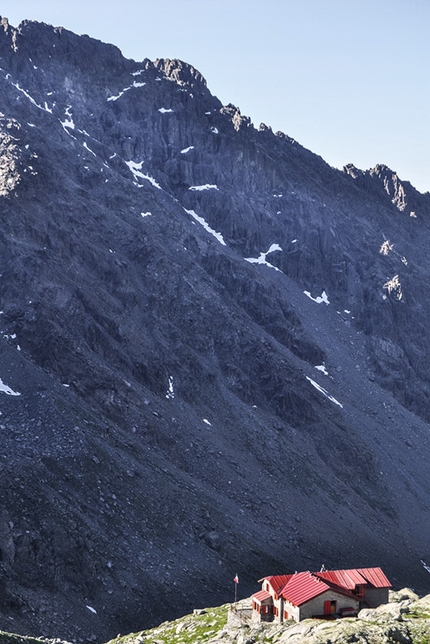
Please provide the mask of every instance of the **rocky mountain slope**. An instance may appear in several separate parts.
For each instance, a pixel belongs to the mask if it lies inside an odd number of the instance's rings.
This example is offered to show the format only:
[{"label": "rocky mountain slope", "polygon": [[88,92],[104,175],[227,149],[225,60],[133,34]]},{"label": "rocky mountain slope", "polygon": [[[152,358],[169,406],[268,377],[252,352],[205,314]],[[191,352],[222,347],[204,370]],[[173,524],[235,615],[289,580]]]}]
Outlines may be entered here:
[{"label": "rocky mountain slope", "polygon": [[0,629],[86,642],[142,629],[202,606],[231,600],[233,574],[240,573],[242,596],[249,595],[262,575],[309,568],[382,566],[396,588],[411,583],[420,593],[428,591],[429,575],[422,565],[430,551],[429,403],[429,286],[430,194],[422,195],[383,165],[365,173],[349,165],[341,173],[285,135],[262,125],[258,130],[233,105],[223,106],[210,92],[202,75],[188,63],[168,60],[127,61],[116,47],[43,24],[27,21],[14,29],[3,17],[0,29],[0,486]]}]

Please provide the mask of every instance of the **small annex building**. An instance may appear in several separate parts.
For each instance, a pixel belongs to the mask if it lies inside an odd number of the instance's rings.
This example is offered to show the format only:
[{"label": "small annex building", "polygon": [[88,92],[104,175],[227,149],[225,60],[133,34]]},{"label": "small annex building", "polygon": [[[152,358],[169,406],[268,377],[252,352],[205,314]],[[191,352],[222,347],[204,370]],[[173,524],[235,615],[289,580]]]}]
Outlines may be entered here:
[{"label": "small annex building", "polygon": [[366,607],[373,608],[388,602],[388,591],[392,586],[381,568],[361,568],[359,569],[337,570],[328,571],[324,569],[319,572],[303,572],[286,575],[267,576],[261,579],[262,589],[252,595],[252,620],[257,622],[268,621],[281,622],[292,619],[299,622],[307,618],[331,618],[357,615],[360,609]]}]

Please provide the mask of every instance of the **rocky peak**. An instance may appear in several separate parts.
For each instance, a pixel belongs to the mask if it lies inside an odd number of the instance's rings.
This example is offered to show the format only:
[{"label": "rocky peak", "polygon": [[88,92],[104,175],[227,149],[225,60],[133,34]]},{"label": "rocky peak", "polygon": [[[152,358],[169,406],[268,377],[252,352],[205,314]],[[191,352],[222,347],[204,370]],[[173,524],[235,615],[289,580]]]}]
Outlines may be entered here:
[{"label": "rocky peak", "polygon": [[220,113],[228,116],[231,120],[233,124],[235,130],[237,131],[244,127],[252,127],[251,118],[242,115],[240,109],[236,106],[231,103],[221,108]]},{"label": "rocky peak", "polygon": [[168,78],[174,81],[181,86],[204,88],[208,87],[206,81],[202,74],[195,68],[191,65],[180,60],[176,59],[161,58],[154,61],[154,66]]},{"label": "rocky peak", "polygon": [[17,30],[10,26],[8,19],[5,17],[1,17],[1,23],[3,27],[3,32],[0,32],[0,52],[3,42],[10,51],[17,52],[17,43],[16,45],[17,37]]},{"label": "rocky peak", "polygon": [[356,179],[364,174],[362,170],[358,169],[355,165],[351,163],[352,164],[348,164],[343,167],[343,171],[349,176],[354,179]]},{"label": "rocky peak", "polygon": [[5,19],[4,29],[0,34],[0,51],[3,59],[8,60],[10,69],[22,73],[24,69],[36,70],[42,66],[46,66],[45,70],[48,74],[49,69],[56,68],[56,73],[60,72],[57,65],[73,67],[79,65],[81,69],[97,75],[101,74],[100,80],[111,77],[113,73],[118,74],[131,65],[131,61],[127,61],[127,66],[119,48],[113,45],[103,43],[87,36],[79,36],[66,29],[35,21],[23,20],[17,28],[9,26],[7,19]]},{"label": "rocky peak", "polygon": [[3,26],[4,31],[7,32],[9,28],[9,23],[8,18],[0,16],[0,22],[1,26]]},{"label": "rocky peak", "polygon": [[424,203],[421,195],[409,182],[401,180],[397,173],[384,164],[378,164],[374,168],[364,171],[357,168],[352,164],[344,166],[343,171],[359,185],[369,191],[386,201],[388,196],[389,200],[395,207],[398,211],[403,212],[413,217],[417,216],[418,211],[422,214],[427,211],[427,207]]},{"label": "rocky peak", "polygon": [[386,193],[388,194],[393,204],[402,212],[407,208],[407,202],[405,188],[396,172],[392,170],[386,165],[376,165],[370,172],[370,176],[375,176],[382,184]]}]

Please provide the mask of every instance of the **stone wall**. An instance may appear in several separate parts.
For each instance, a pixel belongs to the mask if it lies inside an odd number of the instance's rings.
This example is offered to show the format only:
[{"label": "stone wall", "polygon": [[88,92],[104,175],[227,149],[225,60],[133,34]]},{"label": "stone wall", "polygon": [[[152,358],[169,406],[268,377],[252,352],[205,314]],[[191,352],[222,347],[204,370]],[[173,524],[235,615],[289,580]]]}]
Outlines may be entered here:
[{"label": "stone wall", "polygon": [[300,608],[300,621],[307,618],[324,615],[324,601],[336,601],[336,613],[339,613],[343,608],[354,607],[358,613],[359,607],[359,601],[334,591],[330,590],[311,600],[302,606]]},{"label": "stone wall", "polygon": [[366,588],[366,596],[365,594],[366,601],[370,607],[374,608],[382,604],[388,603],[388,589],[384,588]]}]

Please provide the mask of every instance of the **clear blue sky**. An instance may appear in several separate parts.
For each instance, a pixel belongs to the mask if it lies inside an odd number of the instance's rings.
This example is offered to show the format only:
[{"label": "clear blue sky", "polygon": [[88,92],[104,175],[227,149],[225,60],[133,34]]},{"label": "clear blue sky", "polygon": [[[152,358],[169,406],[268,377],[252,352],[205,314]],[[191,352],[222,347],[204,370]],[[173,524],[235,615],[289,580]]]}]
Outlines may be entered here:
[{"label": "clear blue sky", "polygon": [[193,64],[207,79],[209,88],[224,103],[233,103],[258,126],[261,121],[288,134],[338,168],[350,162],[363,169],[383,162],[423,192],[430,191],[430,0],[66,0],[1,0],[0,11],[16,27],[25,18],[46,22],[116,44],[126,56],[138,60],[161,57],[179,58]]}]

